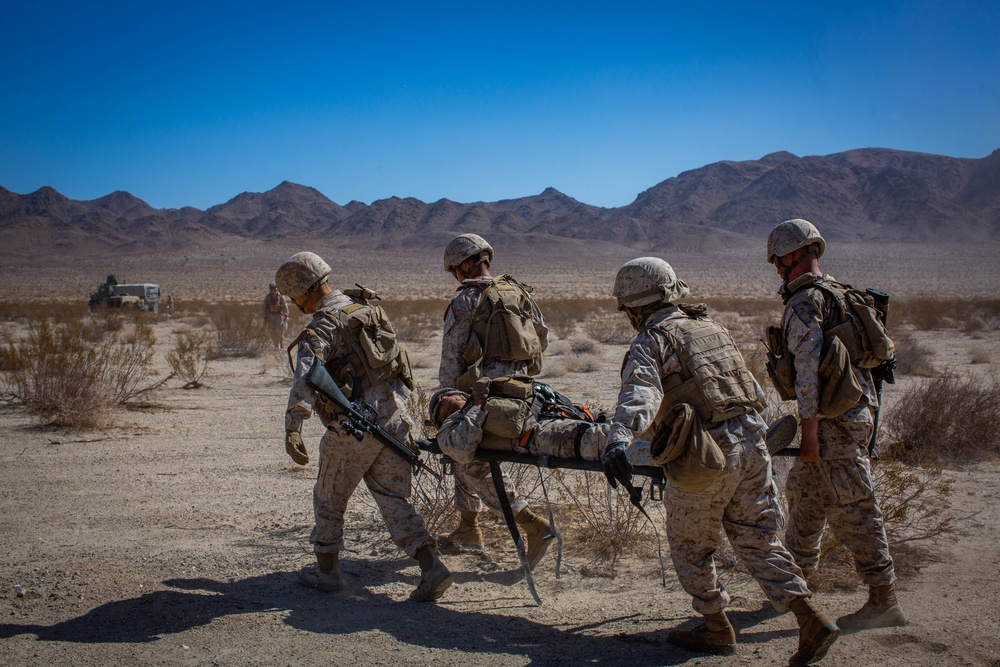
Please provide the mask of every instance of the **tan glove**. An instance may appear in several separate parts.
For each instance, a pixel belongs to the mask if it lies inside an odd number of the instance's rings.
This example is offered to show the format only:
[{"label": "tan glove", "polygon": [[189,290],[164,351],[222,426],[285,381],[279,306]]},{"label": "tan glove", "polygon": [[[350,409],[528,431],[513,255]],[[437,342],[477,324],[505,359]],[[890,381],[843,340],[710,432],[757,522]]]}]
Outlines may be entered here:
[{"label": "tan glove", "polygon": [[287,431],[285,446],[288,454],[296,464],[305,465],[309,463],[309,456],[305,445],[302,439],[301,434],[295,431]]},{"label": "tan glove", "polygon": [[485,401],[489,394],[491,382],[490,378],[486,377],[481,377],[471,386],[471,395],[473,400],[477,405],[481,405]]}]

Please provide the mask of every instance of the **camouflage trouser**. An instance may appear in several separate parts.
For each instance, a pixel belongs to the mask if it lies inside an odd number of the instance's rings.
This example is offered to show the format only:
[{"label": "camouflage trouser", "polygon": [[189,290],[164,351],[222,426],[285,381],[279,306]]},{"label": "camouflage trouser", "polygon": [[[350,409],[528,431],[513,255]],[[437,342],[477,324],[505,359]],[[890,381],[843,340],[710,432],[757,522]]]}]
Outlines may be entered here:
[{"label": "camouflage trouser", "polygon": [[[455,495],[456,508],[461,511],[481,512],[484,504],[497,514],[503,514],[494,484],[489,463],[484,461],[473,461],[469,463],[454,463]],[[509,502],[514,513],[518,513],[528,505],[527,501],[520,496],[510,476],[504,471],[503,478]]]},{"label": "camouflage trouser", "polygon": [[884,527],[883,517],[874,492],[869,459],[865,450],[872,428],[871,422],[837,422],[822,419],[819,428],[821,451],[826,440],[832,438],[850,438],[860,443],[857,457],[809,463],[796,460],[789,474],[786,491],[789,507],[789,521],[784,541],[807,577],[812,575],[818,567],[822,537],[827,521],[838,541],[854,556],[856,570],[866,585],[875,586],[894,583],[895,576]]},{"label": "camouflage trouser", "polygon": [[[407,463],[367,435],[361,441],[329,429],[320,442],[319,471],[313,494],[315,525],[310,537],[315,553],[335,553],[343,550],[344,517],[349,498],[363,478],[382,515],[394,543],[412,558],[421,547],[435,542],[428,532],[423,520],[408,501],[411,490],[411,468]],[[385,427],[401,439],[406,439],[408,428],[401,420],[394,429],[390,424]]]},{"label": "camouflage trouser", "polygon": [[716,613],[727,607],[730,597],[718,579],[714,559],[723,529],[741,561],[759,584],[776,610],[784,612],[794,597],[811,595],[798,567],[778,537],[779,508],[771,473],[771,465],[762,438],[757,437],[736,445],[721,445],[726,457],[725,468],[704,492],[694,493],[680,490],[668,481],[664,496],[667,519],[667,532],[672,560],[680,583],[693,598],[693,609],[702,614]]},{"label": "camouflage trouser", "polygon": [[[552,419],[539,421],[529,446],[529,451],[533,454],[541,456],[550,456],[562,458],[577,458],[590,461],[599,461],[604,452],[610,424],[596,424],[570,419]],[[579,451],[576,450],[579,435]]]}]

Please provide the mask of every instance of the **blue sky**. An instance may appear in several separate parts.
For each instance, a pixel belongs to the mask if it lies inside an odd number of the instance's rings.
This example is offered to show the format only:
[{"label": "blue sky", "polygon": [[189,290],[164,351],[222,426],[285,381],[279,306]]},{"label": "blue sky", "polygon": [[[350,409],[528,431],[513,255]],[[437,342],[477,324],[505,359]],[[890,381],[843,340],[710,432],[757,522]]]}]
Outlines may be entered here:
[{"label": "blue sky", "polygon": [[883,147],[961,157],[985,157],[1000,145],[1000,2],[927,1],[895,2],[506,2],[502,3],[388,2],[117,2],[70,3],[36,0],[3,6],[4,39],[0,41],[0,185],[23,195],[48,184],[73,199],[92,199],[123,189],[159,208],[218,205],[244,191],[264,192],[287,180],[315,188],[339,204],[397,196],[474,202],[534,195],[551,186],[587,204],[622,207],[657,182],[715,161],[756,159],[781,149],[800,155],[823,155],[856,148]]}]

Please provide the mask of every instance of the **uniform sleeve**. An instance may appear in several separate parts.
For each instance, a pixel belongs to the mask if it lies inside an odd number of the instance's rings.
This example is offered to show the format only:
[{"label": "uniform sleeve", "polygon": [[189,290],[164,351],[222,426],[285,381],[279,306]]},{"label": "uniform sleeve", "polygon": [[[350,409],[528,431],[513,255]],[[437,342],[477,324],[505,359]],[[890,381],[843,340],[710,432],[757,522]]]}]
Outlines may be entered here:
[{"label": "uniform sleeve", "polygon": [[442,387],[455,387],[458,379],[467,369],[463,354],[472,334],[472,318],[481,290],[477,288],[467,288],[457,295],[449,305],[445,315],[441,357],[438,376],[438,384]]},{"label": "uniform sleeve", "polygon": [[279,296],[280,302],[280,314],[286,318],[289,316],[288,301],[286,297],[282,295],[283,296]]},{"label": "uniform sleeve", "polygon": [[823,347],[823,334],[822,325],[824,300],[819,290],[812,289],[802,299],[795,299],[786,310],[784,321],[784,331],[789,353],[793,355],[795,371],[795,386],[799,415],[801,419],[822,419],[819,408],[820,383],[818,373]]},{"label": "uniform sleeve", "polygon": [[459,463],[469,463],[473,461],[476,450],[482,439],[482,424],[485,420],[486,413],[476,406],[472,406],[452,414],[442,425],[437,434],[437,441],[443,453]]},{"label": "uniform sleeve", "polygon": [[303,338],[297,349],[297,359],[293,382],[289,395],[285,418],[285,430],[301,432],[303,421],[311,416],[315,400],[315,394],[312,388],[305,382],[305,378],[317,360],[307,339]]},{"label": "uniform sleeve", "polygon": [[663,352],[650,332],[643,332],[633,343],[626,356],[622,371],[622,382],[615,412],[608,437],[608,446],[619,444],[628,444],[635,435],[645,432],[650,426],[662,400],[663,394],[661,375]]}]

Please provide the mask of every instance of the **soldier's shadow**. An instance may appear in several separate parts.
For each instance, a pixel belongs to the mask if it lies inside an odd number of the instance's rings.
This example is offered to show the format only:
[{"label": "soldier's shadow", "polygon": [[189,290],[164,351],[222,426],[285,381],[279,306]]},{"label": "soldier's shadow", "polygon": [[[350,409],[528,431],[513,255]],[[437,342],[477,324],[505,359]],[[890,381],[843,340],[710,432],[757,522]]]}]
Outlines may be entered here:
[{"label": "soldier's shadow", "polygon": [[[33,633],[38,640],[83,643],[146,643],[209,624],[215,619],[231,615],[272,611],[284,613],[283,622],[298,630],[323,635],[345,635],[378,631],[410,645],[469,653],[509,654],[528,658],[530,664],[551,664],[566,661],[569,656],[584,656],[589,664],[620,664],[626,651],[631,665],[676,665],[695,657],[664,642],[665,630],[677,623],[668,619],[651,631],[601,634],[602,626],[624,622],[640,617],[641,613],[580,626],[550,626],[521,617],[516,612],[505,616],[495,605],[492,613],[458,610],[447,603],[447,597],[437,604],[396,601],[387,595],[356,586],[346,594],[328,595],[298,586],[295,574],[285,571],[226,583],[205,578],[164,580],[171,590],[160,590],[129,599],[106,603],[80,616],[49,626],[36,625],[0,624],[0,639]],[[529,606],[508,598],[492,601],[513,610],[512,605]]]}]

